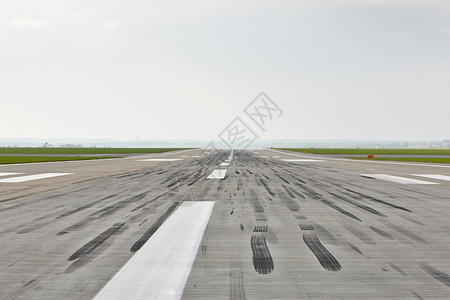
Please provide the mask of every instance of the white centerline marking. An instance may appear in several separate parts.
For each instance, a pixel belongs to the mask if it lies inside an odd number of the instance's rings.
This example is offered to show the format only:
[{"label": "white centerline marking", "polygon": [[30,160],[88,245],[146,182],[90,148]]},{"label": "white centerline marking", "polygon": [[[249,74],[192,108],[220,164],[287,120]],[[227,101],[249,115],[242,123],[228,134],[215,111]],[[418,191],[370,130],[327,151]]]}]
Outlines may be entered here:
[{"label": "white centerline marking", "polygon": [[220,164],[221,167],[228,166],[231,164],[228,162],[224,162]]},{"label": "white centerline marking", "polygon": [[24,182],[34,180],[49,178],[74,174],[72,173],[42,173],[44,174],[29,175],[25,176],[15,177],[3,179],[0,180],[0,183],[13,183]]},{"label": "white centerline marking", "polygon": [[0,176],[5,176],[16,175],[23,174],[21,173],[6,172],[5,172],[0,172]]},{"label": "white centerline marking", "polygon": [[431,174],[411,174],[414,176],[418,176],[428,178],[440,180],[450,181],[450,176],[445,175]]},{"label": "white centerline marking", "polygon": [[438,184],[436,183],[419,180],[396,176],[384,174],[360,174],[361,176],[379,179],[390,181],[403,184]]},{"label": "white centerline marking", "polygon": [[291,162],[322,162],[322,160],[308,159],[281,159],[282,161]]},{"label": "white centerline marking", "polygon": [[226,175],[227,171],[226,169],[216,169],[206,178],[209,179],[224,179]]},{"label": "white centerline marking", "polygon": [[163,224],[148,241],[119,271],[99,292],[93,299],[180,299],[190,272],[214,205],[212,201],[202,201],[200,202],[184,202]]},{"label": "white centerline marking", "polygon": [[151,161],[158,162],[163,162],[178,161],[183,159],[178,159],[172,158],[174,159],[166,158],[152,158],[154,159],[150,159],[136,160],[138,161],[142,161],[147,162]]}]

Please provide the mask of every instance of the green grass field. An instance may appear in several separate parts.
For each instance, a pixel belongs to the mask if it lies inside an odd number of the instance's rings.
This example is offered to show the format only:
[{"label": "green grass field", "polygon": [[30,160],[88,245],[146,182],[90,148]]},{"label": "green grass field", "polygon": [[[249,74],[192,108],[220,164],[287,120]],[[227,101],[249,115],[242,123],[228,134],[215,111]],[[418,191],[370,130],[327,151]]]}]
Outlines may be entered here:
[{"label": "green grass field", "polygon": [[362,157],[347,157],[345,158],[364,160],[373,160],[392,161],[402,161],[417,162],[436,163],[443,163],[450,164],[450,158],[404,158],[400,157],[392,158],[376,158],[370,159]]},{"label": "green grass field", "polygon": [[367,154],[380,155],[450,155],[450,149],[367,149],[345,148],[275,148],[281,150],[285,150],[304,153],[321,154],[354,154],[369,155]]},{"label": "green grass field", "polygon": [[21,148],[0,148],[0,154],[128,154],[151,153],[159,153],[171,151],[193,149],[191,148],[30,148]]},{"label": "green grass field", "polygon": [[52,157],[46,156],[42,157],[38,156],[0,156],[0,164],[6,164],[29,163],[43,162],[66,161],[89,160],[100,159],[117,158],[119,157],[63,157]]}]

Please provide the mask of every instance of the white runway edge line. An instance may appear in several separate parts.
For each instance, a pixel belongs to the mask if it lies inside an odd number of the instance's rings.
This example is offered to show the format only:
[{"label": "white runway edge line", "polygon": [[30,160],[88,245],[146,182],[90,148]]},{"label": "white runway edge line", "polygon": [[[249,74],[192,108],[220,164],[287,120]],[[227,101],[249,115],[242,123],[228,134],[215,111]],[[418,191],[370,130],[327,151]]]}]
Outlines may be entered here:
[{"label": "white runway edge line", "polygon": [[16,183],[29,181],[41,179],[56,177],[74,174],[75,173],[42,173],[44,174],[29,175],[25,176],[15,177],[3,179],[0,180],[0,183]]},{"label": "white runway edge line", "polygon": [[184,202],[163,224],[148,241],[119,271],[103,288],[94,298],[111,300],[120,299],[180,299],[190,272],[214,205],[213,201],[202,201],[200,202]]},{"label": "white runway edge line", "polygon": [[5,176],[18,175],[23,173],[21,173],[6,172],[5,172],[0,172],[0,176]]},{"label": "white runway edge line", "polygon": [[413,179],[397,176],[390,175],[384,174],[360,174],[361,176],[390,181],[403,184],[438,184],[436,183]]},{"label": "white runway edge line", "polygon": [[428,178],[435,179],[439,180],[450,181],[450,176],[445,175],[431,174],[413,174],[411,175],[416,176]]},{"label": "white runway edge line", "polygon": [[[433,164],[411,163],[398,162],[392,161],[393,162],[388,161],[384,161],[366,160],[359,160],[347,159],[343,158],[343,159],[324,157],[320,158],[327,161],[337,161],[356,162],[365,163],[386,164],[400,165],[417,166],[431,167],[446,168],[450,168],[450,165],[442,164]],[[288,155],[299,157],[304,157],[308,158],[312,156],[298,155],[299,154],[290,153],[287,151],[280,151],[271,149],[267,151],[271,151],[283,154]],[[313,154],[316,155],[320,155],[318,154]]]},{"label": "white runway edge line", "polygon": [[181,159],[177,159],[173,158],[175,159],[165,158],[154,158],[152,159],[148,159],[138,160],[136,161],[151,162],[149,161],[158,162],[165,162],[176,161],[183,160]]},{"label": "white runway edge line", "polygon": [[308,159],[281,159],[282,161],[291,162],[322,162],[322,160]]},{"label": "white runway edge line", "polygon": [[226,175],[227,171],[226,169],[216,169],[206,178],[209,179],[224,179]]}]

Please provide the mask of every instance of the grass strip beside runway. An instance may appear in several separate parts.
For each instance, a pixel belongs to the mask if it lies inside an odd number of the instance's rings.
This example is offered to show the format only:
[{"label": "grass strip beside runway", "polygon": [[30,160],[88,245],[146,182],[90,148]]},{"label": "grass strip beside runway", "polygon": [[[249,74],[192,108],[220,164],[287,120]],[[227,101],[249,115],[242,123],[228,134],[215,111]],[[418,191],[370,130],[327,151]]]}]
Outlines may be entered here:
[{"label": "grass strip beside runway", "polygon": [[46,162],[65,161],[88,160],[101,159],[116,158],[120,158],[118,157],[111,157],[113,156],[105,157],[55,157],[43,156],[45,157],[39,156],[0,156],[0,164],[8,164],[29,163]]},{"label": "grass strip beside runway", "polygon": [[376,149],[360,148],[362,149],[354,148],[273,148],[279,150],[284,150],[296,152],[318,154],[350,154],[369,155],[367,154],[380,155],[450,155],[450,149]]},{"label": "grass strip beside runway", "polygon": [[192,148],[48,148],[26,147],[15,147],[13,148],[0,148],[0,154],[128,154],[151,153],[160,153],[172,151],[194,149]]},{"label": "grass strip beside runway", "polygon": [[365,157],[345,157],[350,159],[367,160],[372,160],[393,161],[401,161],[416,162],[437,163],[441,163],[450,164],[450,158],[419,158],[421,157],[413,158],[394,157],[392,158],[377,158],[369,159]]}]

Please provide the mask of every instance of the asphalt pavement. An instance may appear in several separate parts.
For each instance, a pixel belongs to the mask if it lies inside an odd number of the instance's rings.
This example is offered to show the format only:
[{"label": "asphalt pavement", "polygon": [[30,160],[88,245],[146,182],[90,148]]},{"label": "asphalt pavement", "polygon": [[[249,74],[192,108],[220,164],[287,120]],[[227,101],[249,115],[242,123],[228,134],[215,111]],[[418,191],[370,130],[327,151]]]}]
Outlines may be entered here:
[{"label": "asphalt pavement", "polygon": [[[350,299],[449,299],[450,293],[450,165],[364,161],[353,161],[341,158],[267,150],[217,150],[205,154],[201,149],[164,154],[135,156],[119,159],[0,166],[0,299],[90,299],[104,295],[115,298],[188,299]],[[1,180],[42,174],[60,174],[50,178],[14,180]],[[226,170],[224,179],[208,176],[216,170]]]}]

